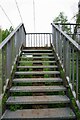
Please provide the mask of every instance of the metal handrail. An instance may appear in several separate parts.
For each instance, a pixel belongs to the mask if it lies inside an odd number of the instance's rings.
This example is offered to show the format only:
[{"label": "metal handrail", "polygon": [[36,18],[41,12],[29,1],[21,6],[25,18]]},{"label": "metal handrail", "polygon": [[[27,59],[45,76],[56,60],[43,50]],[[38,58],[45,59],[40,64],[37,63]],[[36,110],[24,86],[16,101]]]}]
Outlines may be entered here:
[{"label": "metal handrail", "polygon": [[3,46],[4,47],[5,43],[6,45],[8,41],[9,43],[9,41],[12,37],[20,28],[21,27],[23,26],[23,28],[26,35],[25,27],[24,29],[24,24],[22,22],[15,30],[11,32],[11,33],[8,37],[4,39],[4,41],[0,43],[0,48],[1,50]]},{"label": "metal handrail", "polygon": [[75,25],[79,26],[80,24],[78,23],[55,23],[55,25],[60,25],[58,24],[63,25]]},{"label": "metal handrail", "polygon": [[67,82],[68,82],[68,86],[69,85],[73,95],[77,104],[77,105],[79,108],[80,110],[80,96],[79,98],[80,90],[80,86],[79,81],[80,77],[79,73],[80,57],[79,58],[80,54],[80,45],[69,36],[65,33],[57,26],[53,23],[51,23],[52,27],[52,44],[53,48],[55,51],[57,56],[62,68],[65,73]]}]

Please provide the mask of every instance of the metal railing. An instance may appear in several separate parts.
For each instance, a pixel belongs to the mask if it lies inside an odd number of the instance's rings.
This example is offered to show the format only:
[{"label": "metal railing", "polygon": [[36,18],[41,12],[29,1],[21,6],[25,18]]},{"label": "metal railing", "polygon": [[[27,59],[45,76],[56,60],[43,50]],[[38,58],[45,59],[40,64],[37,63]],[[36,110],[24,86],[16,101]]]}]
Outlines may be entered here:
[{"label": "metal railing", "polygon": [[57,25],[60,29],[66,33],[71,37],[73,38],[71,39],[73,39],[80,44],[80,24],[76,23],[55,23],[55,25]]},{"label": "metal railing", "polygon": [[8,81],[10,80],[11,74],[13,70],[13,68],[16,62],[18,55],[19,57],[20,50],[23,44],[25,47],[26,43],[26,32],[23,24],[21,24],[5,39],[0,45],[0,100],[1,100],[4,93],[7,87]]},{"label": "metal railing", "polygon": [[52,44],[57,56],[60,63],[66,75],[66,78],[68,82],[68,84],[70,87],[74,97],[79,108],[80,110],[80,45],[76,42],[70,37],[60,29],[54,24],[52,24],[52,32],[53,30],[52,35],[53,33],[52,38]]},{"label": "metal railing", "polygon": [[27,33],[26,36],[26,46],[29,47],[50,47],[51,39],[52,41],[52,33]]}]

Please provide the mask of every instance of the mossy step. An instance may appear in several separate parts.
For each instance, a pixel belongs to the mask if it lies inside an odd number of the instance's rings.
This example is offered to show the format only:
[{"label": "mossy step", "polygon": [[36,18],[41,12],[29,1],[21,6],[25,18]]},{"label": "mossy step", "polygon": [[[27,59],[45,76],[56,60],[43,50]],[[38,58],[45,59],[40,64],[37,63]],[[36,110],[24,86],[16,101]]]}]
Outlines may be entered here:
[{"label": "mossy step", "polygon": [[71,108],[65,107],[67,108],[51,108],[53,109],[50,108],[46,109],[48,108],[44,109],[26,109],[18,110],[14,111],[6,110],[1,119],[2,120],[65,120],[63,119],[67,120],[70,119],[74,120],[76,118],[74,113]]},{"label": "mossy step", "polygon": [[53,53],[22,53],[22,55],[53,55]]},{"label": "mossy step", "polygon": [[13,86],[15,87],[11,87],[10,92],[48,92],[61,91],[66,91],[66,88],[63,86]]},{"label": "mossy step", "polygon": [[17,78],[13,79],[13,82],[16,83],[34,83],[47,82],[49,83],[54,82],[63,82],[63,80],[62,79],[57,77],[58,78]]},{"label": "mossy step", "polygon": [[50,66],[46,66],[43,65],[39,66],[18,66],[16,67],[21,69],[22,67],[23,69],[30,68],[58,68],[58,66],[54,65]]},{"label": "mossy step", "polygon": [[40,75],[45,74],[49,75],[47,74],[54,75],[58,75],[56,74],[60,75],[60,72],[58,71],[32,71],[28,72],[22,71],[19,71],[15,72],[15,75]]},{"label": "mossy step", "polygon": [[54,57],[44,56],[40,57],[28,56],[23,57],[23,56],[19,58],[24,59],[29,59],[27,58],[37,59],[54,59],[56,57],[52,56]]},{"label": "mossy step", "polygon": [[42,52],[40,53],[47,52],[49,53],[53,51],[51,50],[47,50],[49,49],[43,50],[36,49],[38,50],[34,49],[23,49],[22,52],[28,53],[26,52],[30,53],[34,53],[35,52],[37,53],[40,52],[38,53]]},{"label": "mossy step", "polygon": [[21,61],[23,60],[19,61],[19,63],[56,63],[56,61],[43,61],[42,60],[36,61],[28,61],[30,60],[26,61]]},{"label": "mossy step", "polygon": [[31,104],[54,104],[58,103],[56,104],[63,103],[69,103],[70,101],[70,100],[66,95],[62,96],[64,95],[47,95],[49,96],[44,95],[42,96],[17,96],[9,97],[7,101],[6,100],[6,104],[10,105],[13,104],[22,104],[20,105],[24,104],[28,104],[26,105]]}]

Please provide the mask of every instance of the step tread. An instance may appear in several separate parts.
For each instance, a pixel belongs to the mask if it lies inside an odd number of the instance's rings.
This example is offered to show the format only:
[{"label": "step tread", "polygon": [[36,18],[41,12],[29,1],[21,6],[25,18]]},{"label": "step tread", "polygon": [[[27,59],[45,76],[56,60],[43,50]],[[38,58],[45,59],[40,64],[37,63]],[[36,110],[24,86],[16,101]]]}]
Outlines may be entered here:
[{"label": "step tread", "polygon": [[28,109],[18,110],[14,111],[6,110],[2,117],[3,118],[6,120],[8,119],[12,120],[10,119],[22,119],[20,120],[24,119],[31,120],[37,119],[36,120],[40,119],[38,120],[42,119],[40,120],[44,119],[48,120],[49,119],[60,119],[58,120],[62,119],[60,120],[65,119],[70,119],[70,118],[74,119],[75,117],[75,115],[73,111],[72,110],[72,109],[65,107],[67,108],[57,108],[49,109],[51,108],[47,109],[30,109],[26,110]]},{"label": "step tread", "polygon": [[34,49],[36,50],[32,49],[34,50],[27,49],[29,50],[24,49],[26,50],[22,50],[22,52],[52,52],[52,50],[46,50],[48,49],[44,50],[42,50],[36,49],[38,50]]},{"label": "step tread", "polygon": [[66,96],[60,95],[52,95],[54,96],[50,95],[52,96],[48,95],[50,96],[44,95],[46,96],[17,96],[9,97],[7,101],[5,102],[8,104],[45,104],[58,103],[69,103],[70,101],[70,99],[65,95]]},{"label": "step tread", "polygon": [[28,61],[21,61],[23,60],[19,61],[19,63],[56,63],[56,61],[43,61],[42,60],[36,61],[30,61],[26,60]]},{"label": "step tread", "polygon": [[13,92],[43,92],[56,91],[66,91],[66,88],[63,86],[15,86],[11,88],[10,91]]},{"label": "step tread", "polygon": [[42,66],[17,66],[17,68],[57,68],[59,67],[55,65],[53,66],[46,66],[40,65]]},{"label": "step tread", "polygon": [[26,82],[24,83],[33,82],[60,82],[64,81],[60,78],[16,78],[12,80],[14,81],[12,82]]},{"label": "step tread", "polygon": [[44,56],[40,57],[36,56],[38,57],[30,56],[22,57],[24,56],[20,57],[20,58],[25,59],[30,58],[37,59],[41,58],[40,59],[48,58],[46,59],[54,59],[55,57]]},{"label": "step tread", "polygon": [[35,74],[60,74],[60,72],[58,71],[32,71],[28,72],[22,71],[18,71],[14,73],[17,75],[21,74],[19,75],[23,74],[22,75]]},{"label": "step tread", "polygon": [[53,53],[22,53],[22,55],[53,55]]}]

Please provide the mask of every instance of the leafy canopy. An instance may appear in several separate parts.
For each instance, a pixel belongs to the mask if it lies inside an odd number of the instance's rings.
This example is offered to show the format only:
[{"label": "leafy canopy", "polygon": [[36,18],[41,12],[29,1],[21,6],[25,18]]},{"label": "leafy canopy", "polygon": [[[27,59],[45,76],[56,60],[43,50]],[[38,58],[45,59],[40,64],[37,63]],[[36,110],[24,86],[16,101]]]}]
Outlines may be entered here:
[{"label": "leafy canopy", "polygon": [[[52,21],[55,23],[63,24],[68,23],[68,19],[67,16],[64,15],[64,12],[60,12],[59,15]],[[70,26],[66,25],[62,25],[61,28],[62,30],[69,34],[71,33],[70,28]]]},{"label": "leafy canopy", "polygon": [[4,30],[0,29],[0,42],[2,42],[13,30],[12,25],[9,29],[8,31],[8,29]]}]

